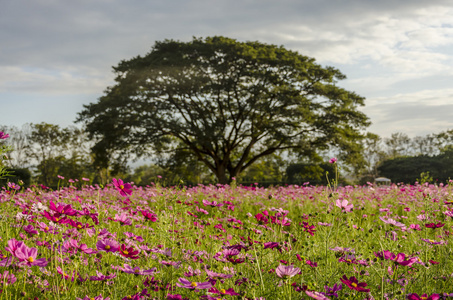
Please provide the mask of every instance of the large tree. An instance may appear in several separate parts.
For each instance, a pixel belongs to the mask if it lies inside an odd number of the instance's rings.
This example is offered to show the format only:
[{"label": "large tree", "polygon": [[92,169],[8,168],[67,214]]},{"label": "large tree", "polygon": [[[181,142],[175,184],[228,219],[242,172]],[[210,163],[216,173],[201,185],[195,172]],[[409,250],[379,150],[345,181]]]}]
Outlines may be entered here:
[{"label": "large tree", "polygon": [[114,69],[116,75],[116,84],[108,88],[98,102],[85,105],[83,111],[79,113],[78,122],[85,122],[87,130],[96,141],[94,148],[97,160],[105,164],[132,153],[139,156],[149,154],[151,150],[161,150],[167,146],[183,144],[189,150],[213,172],[221,183],[226,183],[260,158],[278,151],[293,150],[307,153],[340,145],[346,157],[357,151],[362,130],[369,125],[367,117],[356,109],[364,104],[364,98],[337,86],[337,81],[346,78],[340,71],[332,67],[322,67],[313,59],[282,47],[255,42],[242,42],[223,37],[209,37],[204,39],[196,38],[189,42],[166,40],[156,43],[150,52],[144,56],[122,61]]}]

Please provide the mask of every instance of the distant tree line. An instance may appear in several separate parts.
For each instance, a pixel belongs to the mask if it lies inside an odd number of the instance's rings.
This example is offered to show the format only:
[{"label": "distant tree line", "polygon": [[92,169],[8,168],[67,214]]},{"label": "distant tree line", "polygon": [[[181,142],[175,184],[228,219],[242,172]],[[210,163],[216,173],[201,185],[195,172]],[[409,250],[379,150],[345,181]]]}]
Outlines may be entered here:
[{"label": "distant tree line", "polygon": [[[57,125],[42,123],[24,125],[20,128],[12,126],[0,126],[0,131],[9,133],[11,137],[3,141],[12,146],[13,151],[8,154],[8,167],[13,175],[2,181],[3,185],[8,181],[19,182],[26,186],[33,184],[41,184],[54,188],[64,183],[58,176],[74,180],[73,186],[84,184],[82,178],[90,179],[89,184],[106,184],[115,176],[134,182],[139,185],[148,185],[152,182],[171,185],[183,183],[191,185],[213,183],[217,182],[216,178],[204,164],[199,162],[194,154],[186,150],[180,150],[168,155],[160,155],[149,162],[133,169],[129,167],[118,169],[100,167],[95,160],[95,155],[91,150],[93,145],[83,130],[74,126],[63,128]],[[425,181],[435,183],[445,182],[453,178],[453,129],[439,133],[411,138],[402,133],[395,133],[385,139],[373,134],[368,134],[364,142],[365,147],[362,153],[365,163],[362,168],[345,168],[351,172],[341,171],[340,184],[365,184],[380,176],[388,177],[394,182],[411,183]],[[238,183],[249,184],[257,183],[264,185],[304,184],[308,182],[314,185],[327,185],[329,180],[334,178],[335,166],[329,163],[329,153],[325,152],[314,156],[309,160],[300,158],[283,153],[275,153],[258,160],[236,178]],[[347,166],[340,160],[339,164],[342,169]]]}]

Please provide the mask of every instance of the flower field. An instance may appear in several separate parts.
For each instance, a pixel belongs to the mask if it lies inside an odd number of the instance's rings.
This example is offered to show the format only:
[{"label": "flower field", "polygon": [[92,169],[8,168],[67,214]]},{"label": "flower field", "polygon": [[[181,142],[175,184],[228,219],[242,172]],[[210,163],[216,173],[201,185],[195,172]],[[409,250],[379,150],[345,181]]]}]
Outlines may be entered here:
[{"label": "flower field", "polygon": [[0,271],[1,299],[295,299],[447,299],[453,296],[452,228],[453,206],[451,185],[435,185],[349,186],[336,188],[316,187],[308,185],[267,188],[220,185],[164,188],[157,185],[138,187],[116,179],[105,187],[88,185],[75,187],[70,184],[53,191],[42,186],[25,189],[12,184],[0,193],[1,209]]}]

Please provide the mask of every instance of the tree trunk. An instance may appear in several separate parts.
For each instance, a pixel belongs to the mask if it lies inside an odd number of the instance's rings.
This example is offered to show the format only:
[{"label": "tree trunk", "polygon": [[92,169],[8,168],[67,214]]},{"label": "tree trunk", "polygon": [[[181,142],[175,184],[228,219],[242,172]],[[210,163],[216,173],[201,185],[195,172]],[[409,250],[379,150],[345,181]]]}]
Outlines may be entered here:
[{"label": "tree trunk", "polygon": [[224,166],[220,165],[221,166],[217,166],[216,172],[215,174],[219,182],[219,183],[224,184],[228,184],[229,182],[229,180],[226,175],[226,168]]}]

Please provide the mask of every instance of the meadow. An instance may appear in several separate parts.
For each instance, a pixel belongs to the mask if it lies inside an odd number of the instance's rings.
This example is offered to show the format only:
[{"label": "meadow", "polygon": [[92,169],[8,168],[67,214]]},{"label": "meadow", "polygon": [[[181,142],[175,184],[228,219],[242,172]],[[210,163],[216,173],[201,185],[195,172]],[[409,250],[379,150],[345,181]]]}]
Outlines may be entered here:
[{"label": "meadow", "polygon": [[162,187],[157,183],[142,188],[115,178],[108,186],[91,185],[83,180],[78,181],[61,179],[61,187],[55,190],[42,186],[23,188],[12,183],[0,192],[1,217],[0,222],[0,299],[213,299],[447,299],[453,296],[452,278],[453,268],[451,243],[453,210],[452,185],[415,185],[319,187],[309,185],[262,188],[256,185],[248,186],[225,185]]}]

